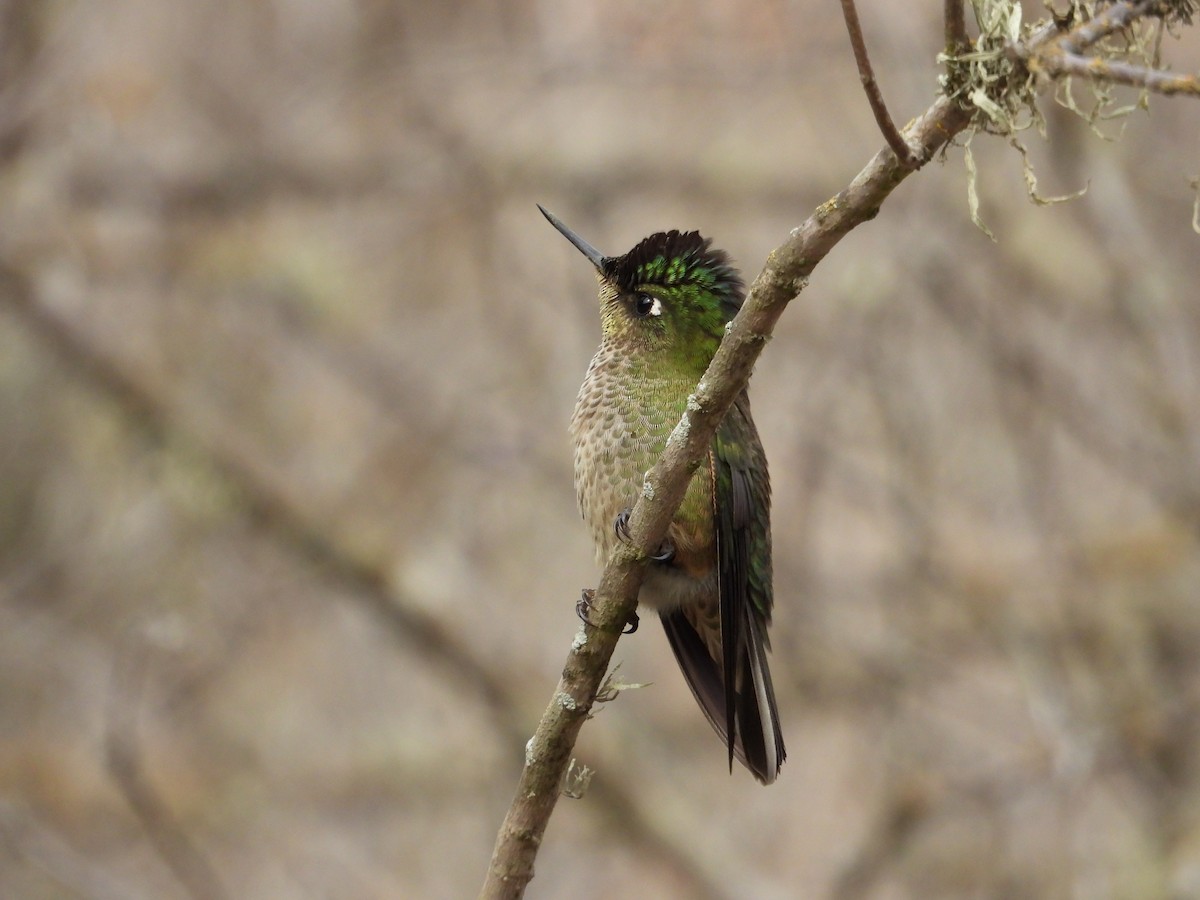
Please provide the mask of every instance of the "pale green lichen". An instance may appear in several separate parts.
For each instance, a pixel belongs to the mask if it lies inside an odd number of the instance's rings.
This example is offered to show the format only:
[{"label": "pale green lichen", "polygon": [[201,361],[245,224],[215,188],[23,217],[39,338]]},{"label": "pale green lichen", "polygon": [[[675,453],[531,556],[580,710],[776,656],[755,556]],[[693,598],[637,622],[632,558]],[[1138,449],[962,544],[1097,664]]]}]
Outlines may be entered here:
[{"label": "pale green lichen", "polygon": [[564,775],[561,790],[562,794],[572,799],[582,799],[590,785],[594,770],[572,758]]},{"label": "pale green lichen", "polygon": [[666,444],[668,447],[673,445],[677,442],[684,442],[688,439],[690,432],[690,423],[688,418],[684,417],[677,424],[668,437]]},{"label": "pale green lichen", "polygon": [[637,683],[629,683],[618,680],[617,676],[620,668],[620,663],[617,663],[607,675],[597,693],[596,698],[596,703],[608,703],[615,699],[622,691],[639,689],[649,686],[651,682]]},{"label": "pale green lichen", "polygon": [[[938,80],[943,92],[973,114],[963,140],[968,205],[972,221],[994,241],[995,237],[981,220],[977,181],[978,173],[970,147],[973,136],[981,131],[1006,137],[1021,156],[1024,181],[1030,201],[1042,206],[1080,197],[1087,189],[1056,197],[1041,196],[1028,150],[1017,135],[1032,128],[1045,138],[1045,121],[1037,100],[1047,78],[1038,49],[1025,49],[1034,34],[1045,36],[1047,29],[1066,29],[1094,18],[1107,5],[1095,0],[1071,0],[1069,8],[1033,23],[1023,22],[1021,4],[1015,0],[971,0],[979,35],[970,51],[955,55],[944,53],[938,57],[945,70]],[[1159,67],[1162,38],[1178,22],[1188,23],[1197,6],[1196,0],[1163,0],[1160,17],[1144,17],[1086,47],[1088,58],[1154,68]],[[1149,91],[1141,90],[1133,103],[1118,104],[1119,90],[1101,80],[1084,79],[1092,101],[1084,105],[1076,98],[1077,83],[1066,77],[1057,79],[1053,100],[1085,121],[1094,132],[1106,139],[1115,139],[1101,132],[1097,124],[1122,118],[1148,106]]]},{"label": "pale green lichen", "polygon": [[973,223],[988,237],[993,241],[997,241],[995,236],[982,220],[979,211],[979,201],[977,185],[977,170],[971,148],[971,142],[974,137],[973,133],[968,136],[964,146],[964,163],[967,175],[967,196],[969,213]]}]

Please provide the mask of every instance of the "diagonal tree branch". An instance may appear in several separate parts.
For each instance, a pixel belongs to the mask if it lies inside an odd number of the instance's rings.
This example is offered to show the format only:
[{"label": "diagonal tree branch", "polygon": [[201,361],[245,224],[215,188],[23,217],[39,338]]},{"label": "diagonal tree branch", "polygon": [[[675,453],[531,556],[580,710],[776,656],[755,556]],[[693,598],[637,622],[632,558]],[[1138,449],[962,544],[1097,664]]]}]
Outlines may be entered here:
[{"label": "diagonal tree branch", "polygon": [[[820,207],[786,242],[771,253],[691,399],[660,460],[646,477],[642,495],[629,518],[630,544],[618,550],[603,573],[592,606],[595,627],[583,625],[569,652],[560,682],[527,749],[526,762],[512,807],[502,824],[481,898],[520,898],[533,874],[533,863],[571,757],[576,737],[594,702],[623,625],[634,610],[647,559],[661,541],[693,474],[703,457],[722,418],[748,381],[751,371],[786,305],[801,292],[811,271],[851,229],[873,218],[890,192],[913,171],[889,147],[880,151],[846,189]],[[943,97],[907,129],[906,140],[926,160],[969,123],[969,114]]]},{"label": "diagonal tree branch", "polygon": [[[896,186],[971,123],[972,113],[944,95],[900,134],[900,153],[890,145],[878,153],[844,190],[821,206],[771,254],[692,396],[659,461],[646,475],[642,495],[629,517],[630,545],[617,549],[603,573],[591,606],[594,626],[582,625],[567,657],[559,683],[526,750],[526,761],[511,808],[502,824],[480,898],[520,898],[533,875],[533,864],[568,768],[577,735],[589,715],[624,624],[634,611],[647,559],[662,540],[691,478],[707,451],[718,424],[749,380],[752,369],[786,305],[800,293],[813,269],[850,230],[873,218]],[[1172,6],[1144,1],[1113,3],[1094,20],[1063,36],[1056,27],[1038,29],[1025,43],[1009,48],[1017,58],[1028,59],[1054,38],[1062,38],[1081,50],[1142,16],[1173,13]],[[917,168],[906,163],[909,157],[918,160]]]}]

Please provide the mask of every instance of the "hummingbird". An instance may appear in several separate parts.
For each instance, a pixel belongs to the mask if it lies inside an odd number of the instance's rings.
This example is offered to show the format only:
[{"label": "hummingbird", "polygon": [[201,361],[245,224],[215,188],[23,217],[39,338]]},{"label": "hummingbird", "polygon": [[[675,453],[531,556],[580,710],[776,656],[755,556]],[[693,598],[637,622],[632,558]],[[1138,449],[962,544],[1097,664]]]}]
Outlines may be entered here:
[{"label": "hummingbird", "polygon": [[[620,541],[628,541],[627,519],[642,489],[644,474],[657,460],[744,297],[744,283],[727,255],[696,232],[667,231],[649,235],[623,256],[607,257],[539,205],[545,218],[591,262],[597,273],[602,340],[586,372],[569,426],[574,448],[574,481],[580,513],[592,533],[598,561],[604,565]],[[742,391],[717,430],[706,458],[693,476],[661,546],[649,561],[638,603],[657,612],[682,673],[706,718],[727,746],[730,770],[735,756],[763,785],[773,783],[786,756],[767,657],[773,603],[769,481],[766,459],[751,413],[747,392]]]}]

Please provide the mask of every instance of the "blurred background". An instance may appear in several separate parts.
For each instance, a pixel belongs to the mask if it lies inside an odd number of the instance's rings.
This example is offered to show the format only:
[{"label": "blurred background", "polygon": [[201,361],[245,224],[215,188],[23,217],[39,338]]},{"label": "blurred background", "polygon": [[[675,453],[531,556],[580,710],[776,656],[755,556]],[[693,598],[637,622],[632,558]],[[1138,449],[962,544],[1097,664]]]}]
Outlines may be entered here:
[{"label": "blurred background", "polygon": [[[0,896],[17,898],[466,897],[479,888],[532,731],[577,629],[575,599],[598,575],[573,492],[566,421],[599,332],[590,267],[536,212],[540,201],[606,252],[621,253],[655,229],[700,228],[754,276],[772,247],[855,174],[882,144],[862,94],[836,3],[516,2],[9,0],[0,4]],[[1163,98],[1097,134],[1046,98],[1049,141],[1027,133],[1043,194],[1089,191],[1073,202],[1037,209],[1026,197],[1019,156],[1000,139],[976,139],[983,216],[997,243],[970,224],[961,148],[902,185],[877,218],[840,244],[785,315],[752,383],[756,416],[772,465],[777,606],[772,660],[790,754],[778,784],[766,790],[727,763],[653,623],[617,647],[623,681],[654,683],[605,705],[583,732],[577,757],[598,772],[587,798],[560,802],[539,858],[530,897],[1179,898],[1200,896],[1200,244],[1191,224],[1200,104]],[[901,123],[934,98],[941,3],[859,5],[884,95]],[[1200,40],[1190,33],[1163,46],[1177,70],[1200,69]]]}]

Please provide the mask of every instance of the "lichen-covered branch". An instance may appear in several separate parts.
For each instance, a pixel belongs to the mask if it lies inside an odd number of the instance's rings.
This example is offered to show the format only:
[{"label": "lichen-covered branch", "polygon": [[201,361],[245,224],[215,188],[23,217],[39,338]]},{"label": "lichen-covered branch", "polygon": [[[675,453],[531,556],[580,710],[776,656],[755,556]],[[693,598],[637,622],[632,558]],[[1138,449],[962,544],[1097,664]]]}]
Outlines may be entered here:
[{"label": "lichen-covered branch", "polygon": [[1055,78],[1069,76],[1103,82],[1122,84],[1145,89],[1163,95],[1190,95],[1200,97],[1200,78],[1196,75],[1185,75],[1094,57],[1087,57],[1063,51],[1041,55],[1037,64],[1040,71]]},{"label": "lichen-covered branch", "polygon": [[[1185,94],[1200,96],[1200,79],[1195,75],[1179,75],[1148,66],[1137,65],[1126,59],[1112,57],[1121,53],[1105,49],[1104,39],[1127,31],[1144,19],[1159,19],[1189,24],[1196,4],[1191,0],[1141,0],[1137,2],[1114,3],[1097,12],[1093,18],[1040,44],[1027,55],[1027,66],[1031,72],[1052,79],[1075,77],[1093,81],[1126,84],[1166,95]],[[1138,40],[1127,40],[1127,52],[1137,48]],[[1082,55],[1089,50],[1093,52],[1092,56]]]}]

